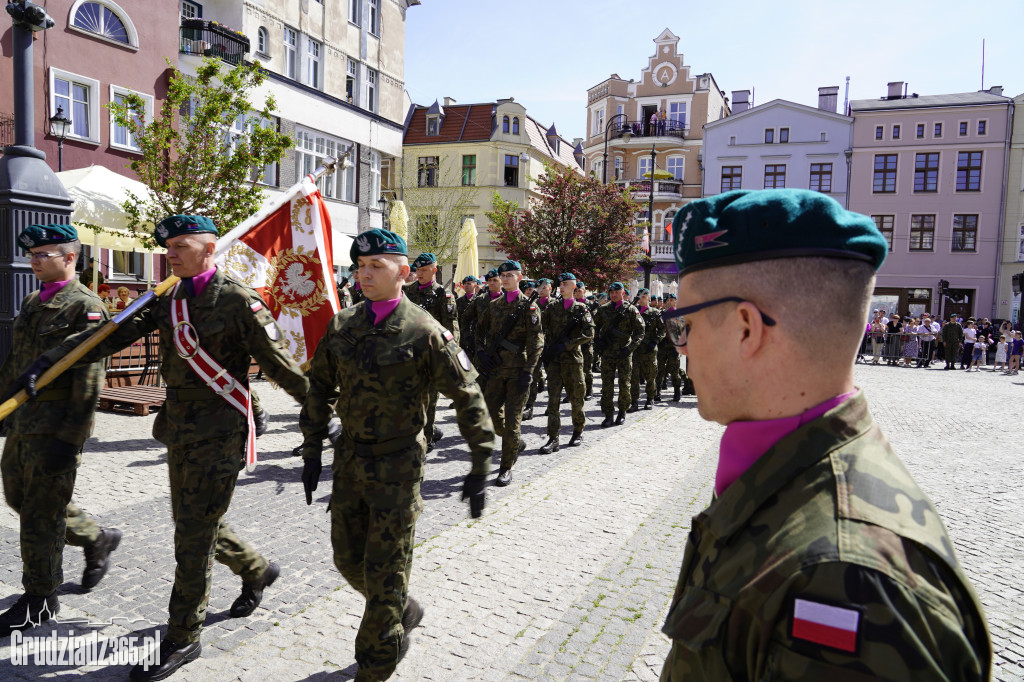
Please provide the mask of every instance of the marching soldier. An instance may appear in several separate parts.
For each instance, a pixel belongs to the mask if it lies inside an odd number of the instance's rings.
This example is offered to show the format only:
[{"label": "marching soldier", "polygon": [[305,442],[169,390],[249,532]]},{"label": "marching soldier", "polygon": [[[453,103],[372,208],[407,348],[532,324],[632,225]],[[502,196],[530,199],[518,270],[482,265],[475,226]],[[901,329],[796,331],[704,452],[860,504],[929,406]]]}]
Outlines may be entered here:
[{"label": "marching soldier", "polygon": [[[681,388],[685,386],[684,377],[680,365],[680,357],[669,339],[665,335],[658,345],[658,371],[657,384],[659,391],[658,395],[660,400],[660,390],[670,378],[674,391],[673,402],[679,402],[681,394]],[[668,292],[666,299],[665,312],[675,309],[676,296]]]},{"label": "marching soldier", "polygon": [[[543,392],[545,388],[546,370],[543,362],[538,362],[537,366],[534,373],[534,382],[531,388],[531,394],[528,404],[529,417],[524,416],[524,420],[532,417],[532,409],[538,393]],[[552,283],[550,279],[546,278],[541,278],[536,281],[536,291],[538,295],[537,302],[537,307],[541,311],[543,320],[543,311],[552,299]]]},{"label": "marching soldier", "polygon": [[469,309],[473,299],[480,290],[480,280],[471,274],[462,279],[462,286],[465,293],[456,299],[456,308],[460,331],[460,347],[470,353],[474,351],[473,326],[467,318],[466,313]]},{"label": "marching soldier", "polygon": [[[261,602],[264,590],[276,580],[280,569],[236,535],[224,520],[239,473],[254,438],[250,441],[248,370],[254,357],[267,375],[298,401],[304,400],[309,383],[280,341],[281,331],[258,294],[224,275],[213,262],[217,229],[208,217],[177,215],[161,220],[153,233],[159,246],[167,248],[167,259],[181,281],[169,295],[134,314],[83,358],[84,362],[96,361],[159,329],[161,374],[167,384],[166,399],[154,422],[153,436],[167,446],[176,567],[169,607],[168,627],[160,649],[158,663],[145,671],[140,664],[131,671],[132,680],[162,679],[201,655],[200,636],[206,614],[211,583],[213,557],[242,578],[242,592],[229,609],[232,617],[249,616]],[[61,346],[45,354],[18,380],[33,392],[36,376],[90,336],[88,331],[70,336]]]},{"label": "marching soldier", "polygon": [[357,681],[386,680],[409,647],[409,633],[422,619],[423,609],[408,593],[417,518],[423,506],[420,489],[424,473],[426,446],[424,435],[430,392],[438,390],[454,400],[459,430],[470,446],[473,466],[463,485],[463,499],[469,501],[472,517],[480,517],[485,503],[484,489],[494,443],[493,429],[469,358],[451,332],[403,295],[402,285],[408,266],[407,247],[402,237],[377,228],[360,234],[352,245],[352,260],[359,263],[367,301],[334,317],[314,356],[310,373],[311,386],[299,419],[304,436],[302,478],[309,505],[321,474],[322,439],[333,410],[343,420],[343,434],[335,445],[332,491],[329,505],[334,562],[344,579],[367,600],[356,640]]},{"label": "marching soldier", "polygon": [[[476,358],[478,350],[482,347],[483,341],[479,332],[479,322],[490,302],[501,296],[501,282],[496,269],[491,269],[485,275],[486,289],[481,291],[474,297],[466,311],[465,316],[467,323],[473,330],[473,346],[466,349],[471,358]],[[482,373],[477,379],[482,389],[485,388],[486,378]]]},{"label": "marching soldier", "polygon": [[484,395],[497,435],[502,436],[502,456],[496,486],[507,486],[511,481],[511,470],[525,446],[521,441],[520,428],[523,408],[527,400],[535,366],[539,360],[544,340],[539,311],[533,301],[525,297],[517,286],[522,277],[521,266],[517,261],[509,260],[499,265],[498,272],[504,294],[491,301],[478,322],[478,367],[488,374]]},{"label": "marching soldier", "polygon": [[[86,567],[81,582],[83,592],[93,589],[108,571],[110,552],[117,548],[122,533],[114,528],[102,529],[71,501],[82,447],[92,430],[95,408],[104,376],[103,362],[81,364],[63,374],[35,400],[19,407],[6,420],[7,436],[0,464],[5,500],[19,516],[24,593],[0,618],[0,637],[47,621],[60,611],[56,589],[63,583],[62,558],[65,543],[85,548]],[[42,353],[76,331],[98,329],[109,317],[105,303],[74,276],[81,248],[75,228],[68,225],[29,225],[18,235],[17,244],[28,253],[33,273],[42,284],[41,289],[26,296],[14,324],[11,351],[0,369],[0,394],[6,399],[18,391],[14,381],[22,370],[34,362]]]},{"label": "marching soldier", "polygon": [[[527,421],[533,418],[533,409],[538,391],[538,384],[542,371],[542,363],[539,361],[534,369],[533,378],[530,388],[527,400],[523,413],[522,420]],[[532,296],[537,289],[537,282],[533,280],[523,279],[519,284],[520,291],[528,298]],[[538,302],[538,310],[542,312],[543,308],[540,307]]]},{"label": "marching soldier", "polygon": [[639,291],[638,310],[645,324],[644,335],[632,358],[633,365],[631,375],[631,405],[628,411],[633,412],[639,410],[640,381],[642,377],[646,387],[646,401],[643,410],[653,409],[656,387],[656,351],[659,343],[665,336],[665,330],[660,311],[650,305],[650,291],[643,287]]},{"label": "marching soldier", "polygon": [[573,430],[568,446],[580,445],[586,421],[584,407],[585,380],[583,374],[583,359],[582,346],[593,339],[594,331],[593,319],[585,304],[575,299],[576,279],[572,273],[562,273],[558,278],[562,301],[551,299],[542,314],[546,343],[542,359],[547,362],[549,396],[547,433],[548,441],[541,447],[540,452],[546,454],[559,451],[560,413],[559,404],[562,387],[565,387],[571,406]]},{"label": "marching soldier", "polygon": [[354,263],[349,266],[350,279],[349,284],[349,290],[350,306],[354,306],[363,300],[363,295],[361,291],[360,286],[357,266]]},{"label": "marching soldier", "polygon": [[[583,370],[585,385],[584,399],[589,401],[593,396],[593,379],[595,368],[594,342],[593,338],[581,346],[583,361]],[[585,284],[581,281],[577,281],[575,289],[573,293],[573,298],[583,304],[591,315],[593,321],[597,308],[593,301],[592,297],[588,296]]]},{"label": "marching soldier", "polygon": [[[624,424],[627,409],[631,405],[630,388],[632,369],[632,354],[644,336],[644,323],[638,311],[625,297],[625,287],[618,281],[609,286],[609,302],[600,307],[595,318],[596,332],[595,349],[601,356],[601,374],[602,380],[601,409],[605,416],[602,427]],[[616,372],[619,381],[618,415],[614,416],[615,401],[614,396]]]},{"label": "marching soldier", "polygon": [[[416,269],[416,281],[405,285],[404,292],[411,302],[427,311],[431,316],[452,333],[457,343],[459,342],[459,324],[454,300],[451,293],[434,279],[438,268],[436,256],[428,252],[419,255],[412,264]],[[438,441],[443,437],[443,433],[435,424],[437,397],[437,391],[433,390],[431,394],[428,408],[425,435],[427,439],[427,453],[431,452]]]}]

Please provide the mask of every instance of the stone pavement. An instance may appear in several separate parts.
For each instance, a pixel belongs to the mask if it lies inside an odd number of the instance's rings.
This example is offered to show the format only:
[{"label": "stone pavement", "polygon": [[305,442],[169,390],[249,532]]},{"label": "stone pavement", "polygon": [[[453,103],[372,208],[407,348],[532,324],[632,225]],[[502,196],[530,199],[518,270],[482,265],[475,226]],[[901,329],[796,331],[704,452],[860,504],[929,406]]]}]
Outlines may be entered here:
[{"label": "stone pavement", "polygon": [[[448,408],[438,412],[446,437],[429,459],[410,590],[428,610],[410,651],[392,680],[656,680],[669,645],[660,630],[679,568],[690,519],[710,500],[720,426],[699,419],[693,398],[630,415],[625,426],[601,430],[595,400],[588,403],[588,428],[583,446],[548,455],[535,454],[545,438],[542,400],[524,431],[528,449],[516,465],[512,486],[488,489],[488,506],[482,519],[471,520],[459,494],[469,459]],[[858,365],[857,381],[867,392],[873,414],[943,517],[964,567],[987,610],[995,651],[994,680],[1024,679],[1024,504],[1020,415],[1024,377]],[[326,501],[330,489],[328,466],[312,507],[305,505],[300,479],[301,462],[289,454],[297,442],[297,406],[282,392],[260,382],[257,388],[273,415],[269,432],[260,439],[261,463],[254,474],[241,474],[228,518],[240,535],[282,566],[281,576],[252,618],[231,620],[226,613],[241,583],[222,566],[216,565],[201,659],[185,667],[173,680],[268,680],[349,679],[354,675],[353,642],[362,609],[361,599],[341,580],[331,561]],[[89,594],[79,594],[82,551],[66,547],[60,632],[74,618],[78,635],[94,629],[101,638],[162,631],[174,568],[164,449],[149,437],[153,418],[99,412],[95,436],[87,443],[74,498],[102,525],[119,527],[125,534],[108,577]],[[21,593],[17,522],[5,505],[0,512],[0,611]],[[99,680],[127,678],[126,666],[12,666],[7,641],[0,649],[0,679],[35,679],[73,674]],[[48,636],[55,628],[48,624],[25,634]],[[568,417],[563,417],[564,444],[569,434]]]}]

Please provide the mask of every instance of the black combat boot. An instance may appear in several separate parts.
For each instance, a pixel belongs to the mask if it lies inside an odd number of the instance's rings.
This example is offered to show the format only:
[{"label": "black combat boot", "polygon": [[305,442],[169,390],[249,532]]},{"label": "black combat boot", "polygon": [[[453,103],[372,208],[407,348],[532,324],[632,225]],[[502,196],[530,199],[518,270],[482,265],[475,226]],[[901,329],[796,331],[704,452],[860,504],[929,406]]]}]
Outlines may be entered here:
[{"label": "black combat boot", "polygon": [[546,389],[545,388],[546,385],[544,376],[542,375],[539,380],[538,383],[537,388],[538,392],[542,392]]},{"label": "black combat boot", "polygon": [[606,428],[612,426],[614,423],[614,417],[610,414],[606,413],[605,418],[601,424],[601,428]]},{"label": "black combat boot", "polygon": [[97,585],[107,572],[110,564],[109,556],[118,546],[122,536],[121,532],[116,529],[107,528],[100,531],[100,535],[95,542],[84,548],[86,564],[81,583],[82,592],[87,592]]},{"label": "black combat boot", "polygon": [[511,468],[500,468],[498,476],[495,482],[495,485],[501,487],[508,486],[511,481]]},{"label": "black combat boot", "polygon": [[230,615],[235,618],[249,616],[261,602],[264,589],[273,584],[280,572],[279,566],[273,562],[269,562],[268,566],[260,577],[252,581],[243,581],[241,595],[235,600],[230,609]]},{"label": "black combat boot", "polygon": [[540,454],[549,454],[553,452],[558,452],[560,448],[557,435],[549,438],[542,446],[539,450]]},{"label": "black combat boot", "polygon": [[615,425],[619,425],[624,424],[626,417],[626,412],[620,409],[616,418],[614,422]]},{"label": "black combat boot", "polygon": [[533,417],[533,405],[528,405],[524,410],[522,416],[522,420],[525,421],[531,420]]},{"label": "black combat boot", "polygon": [[644,410],[652,410],[653,408],[653,399],[649,397],[646,401],[643,407]]},{"label": "black combat boot", "polygon": [[157,663],[148,665],[148,669],[141,663],[132,668],[129,679],[135,682],[162,680],[167,678],[184,665],[199,658],[201,654],[201,643],[197,641],[186,644],[179,644],[168,638],[161,641],[158,659]]},{"label": "black combat boot", "polygon": [[269,414],[266,409],[262,409],[252,415],[254,416],[255,434],[257,438],[265,434],[268,428],[269,422]]},{"label": "black combat boot", "polygon": [[572,435],[568,444],[569,447],[573,447],[577,446],[581,444],[583,440],[582,434],[582,430],[578,431],[574,431]]},{"label": "black combat boot", "polygon": [[408,597],[406,606],[403,612],[402,620],[402,624],[406,634],[407,634],[421,623],[425,609],[412,597]]},{"label": "black combat boot", "polygon": [[13,632],[27,629],[49,621],[60,611],[60,603],[55,593],[45,597],[24,594],[6,611],[0,614],[0,637],[7,637]]},{"label": "black combat boot", "polygon": [[628,409],[628,413],[633,413],[639,410],[639,406],[638,399],[634,399],[631,403],[629,408]]},{"label": "black combat boot", "polygon": [[677,387],[674,388],[674,396],[672,400],[675,402],[679,402],[681,397],[681,388],[677,386]]},{"label": "black combat boot", "polygon": [[443,433],[440,428],[435,425],[433,430],[433,434],[432,441],[436,443],[436,442],[440,441],[443,437]]}]

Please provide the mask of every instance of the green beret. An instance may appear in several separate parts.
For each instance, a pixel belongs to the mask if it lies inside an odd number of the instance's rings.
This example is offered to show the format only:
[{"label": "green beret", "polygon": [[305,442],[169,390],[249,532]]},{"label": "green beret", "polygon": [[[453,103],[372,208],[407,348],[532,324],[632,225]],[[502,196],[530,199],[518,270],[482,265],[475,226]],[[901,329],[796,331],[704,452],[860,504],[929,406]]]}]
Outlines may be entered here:
[{"label": "green beret", "polygon": [[490,269],[485,275],[485,280],[490,280],[490,279],[498,277],[498,273],[499,274],[497,269]]},{"label": "green beret", "polygon": [[351,260],[355,263],[360,256],[384,255],[388,254],[408,256],[406,241],[400,236],[390,231],[374,228],[358,235],[353,242],[350,251]]},{"label": "green beret", "polygon": [[625,289],[624,285],[620,282],[613,282],[609,287],[609,291],[623,290]]},{"label": "green beret", "polygon": [[520,282],[520,290],[524,290],[528,288],[536,288],[536,282],[532,280],[527,280],[525,279]]},{"label": "green beret", "polygon": [[551,280],[547,278],[541,278],[536,281],[538,287],[544,284],[552,284],[552,280]]},{"label": "green beret", "polygon": [[462,279],[462,284],[465,284],[471,282],[476,284],[480,284],[480,280],[472,275],[468,275]]},{"label": "green beret", "polygon": [[571,273],[562,273],[557,278],[559,283],[566,281],[576,281],[577,278]]},{"label": "green beret", "polygon": [[77,231],[73,226],[60,224],[33,224],[26,227],[18,236],[18,241],[22,248],[27,251],[33,248],[46,245],[67,243],[78,239]]},{"label": "green beret", "polygon": [[664,297],[666,301],[667,300],[670,299],[674,300],[677,298],[675,294],[669,293]]},{"label": "green beret", "polygon": [[585,284],[581,281],[577,280],[577,283],[576,288],[579,289],[585,289],[587,288]]},{"label": "green beret", "polygon": [[358,269],[358,263],[354,262],[350,264],[349,268],[348,268],[350,273],[355,273]]},{"label": "green beret", "polygon": [[800,189],[771,189],[767,190],[736,190],[688,203],[676,215],[672,228],[676,263],[680,275],[705,268],[731,265],[761,260],[812,256],[855,259],[869,263],[877,270],[884,261],[889,245],[871,218],[845,209],[833,199],[818,192]]},{"label": "green beret", "polygon": [[641,296],[650,293],[649,289],[645,288],[640,288],[638,291],[638,296]]},{"label": "green beret", "polygon": [[437,263],[437,258],[433,253],[425,252],[417,256],[412,265],[417,268],[423,266]]},{"label": "green beret", "polygon": [[516,271],[521,271],[522,268],[519,262],[514,260],[507,260],[500,265],[497,269],[497,273],[500,274],[507,272]]},{"label": "green beret", "polygon": [[204,216],[190,215],[179,215],[170,216],[160,221],[156,226],[154,232],[154,237],[159,246],[166,247],[166,240],[175,237],[185,234],[210,233],[216,236],[218,232],[212,220]]}]

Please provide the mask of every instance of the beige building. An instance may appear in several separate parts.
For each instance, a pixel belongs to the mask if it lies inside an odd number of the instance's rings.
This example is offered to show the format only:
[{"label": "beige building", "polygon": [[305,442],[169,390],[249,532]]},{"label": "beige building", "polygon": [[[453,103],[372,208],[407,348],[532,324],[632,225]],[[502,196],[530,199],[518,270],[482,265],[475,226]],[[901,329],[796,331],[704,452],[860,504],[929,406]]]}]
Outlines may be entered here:
[{"label": "beige building", "polygon": [[[477,228],[481,275],[507,258],[491,244],[490,223],[485,214],[491,210],[494,192],[524,209],[538,196],[537,184],[546,164],[579,170],[582,158],[581,139],[570,143],[558,135],[554,125],[544,126],[528,115],[525,106],[511,98],[485,103],[460,105],[448,97],[442,103],[436,101],[430,106],[414,105],[409,111],[404,139],[402,163],[384,172],[385,186],[407,205],[411,225],[437,224],[443,232],[456,233],[465,219],[473,218]],[[451,277],[451,272],[443,271],[445,281]],[[453,262],[438,253],[442,261]]]},{"label": "beige building", "polygon": [[[693,74],[678,49],[679,38],[666,28],[654,41],[656,49],[637,79],[625,79],[615,74],[588,90],[586,140],[584,144],[585,169],[599,180],[629,186],[633,197],[642,206],[637,215],[637,224],[646,222],[652,188],[654,193],[651,250],[654,276],[668,283],[675,280],[676,269],[672,252],[670,231],[666,229],[677,211],[688,202],[701,197],[703,125],[729,115],[728,101],[710,73]],[[652,161],[655,172],[651,178]]]},{"label": "beige building", "polygon": [[1018,324],[1022,323],[1022,296],[1019,290],[1014,293],[1013,278],[1017,277],[1019,287],[1024,276],[1024,93],[1013,98],[1011,108],[1013,122],[1009,138],[1009,151],[1007,165],[1004,228],[999,269],[996,286],[996,308],[995,317],[1011,319]]}]

